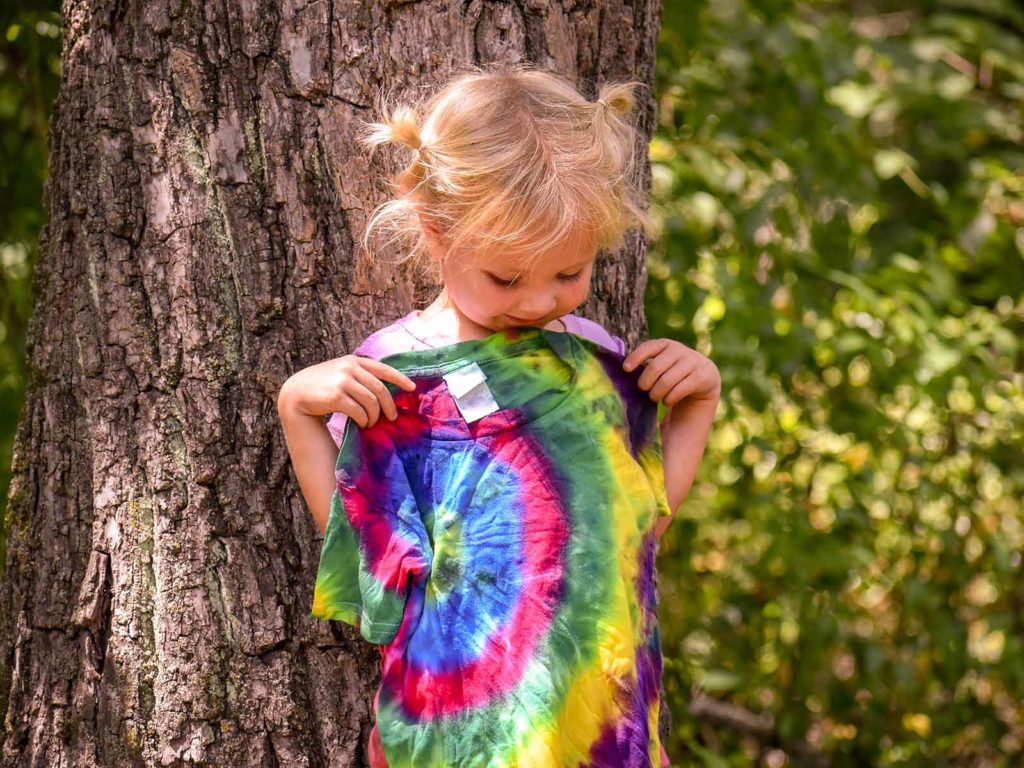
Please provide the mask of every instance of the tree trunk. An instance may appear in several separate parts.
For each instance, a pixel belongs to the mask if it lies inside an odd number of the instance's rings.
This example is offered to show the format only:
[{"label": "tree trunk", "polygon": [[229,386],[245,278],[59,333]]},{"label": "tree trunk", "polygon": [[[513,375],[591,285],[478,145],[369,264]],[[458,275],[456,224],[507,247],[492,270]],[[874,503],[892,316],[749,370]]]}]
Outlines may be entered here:
[{"label": "tree trunk", "polygon": [[[379,87],[413,87],[440,82],[461,62],[532,60],[573,77],[589,97],[602,81],[633,78],[652,85],[660,10],[657,2],[424,2],[142,3],[65,1],[62,87],[51,118],[51,165],[28,345],[30,381],[15,448],[0,623],[0,766],[363,766],[379,655],[351,627],[308,617],[321,540],[294,478],[276,412],[277,389],[294,370],[351,351],[367,334],[433,297],[437,288],[356,256],[369,211],[383,199],[396,159],[378,152],[371,163],[352,137]],[[600,265],[585,312],[635,344],[644,332],[645,243],[637,235],[621,256]],[[653,95],[642,103],[641,129],[649,138],[655,115]]]}]

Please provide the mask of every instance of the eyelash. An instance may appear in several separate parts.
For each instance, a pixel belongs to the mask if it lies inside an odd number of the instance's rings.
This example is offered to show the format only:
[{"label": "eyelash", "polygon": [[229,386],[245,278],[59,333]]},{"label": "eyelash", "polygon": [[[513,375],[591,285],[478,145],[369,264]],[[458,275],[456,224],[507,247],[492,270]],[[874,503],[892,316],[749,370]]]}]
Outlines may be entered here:
[{"label": "eyelash", "polygon": [[[558,275],[557,279],[562,282],[568,283],[576,281],[582,276],[583,270],[580,271],[571,275]],[[494,276],[490,276],[493,282],[501,287],[509,289],[514,288],[516,284],[516,280],[510,281],[504,281]]]}]

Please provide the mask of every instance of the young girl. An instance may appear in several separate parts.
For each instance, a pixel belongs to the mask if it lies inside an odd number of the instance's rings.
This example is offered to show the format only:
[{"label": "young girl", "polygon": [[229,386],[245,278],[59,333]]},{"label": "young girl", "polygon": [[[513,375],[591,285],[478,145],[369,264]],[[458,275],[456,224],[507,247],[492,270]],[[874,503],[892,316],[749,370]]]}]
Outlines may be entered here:
[{"label": "young girl", "polygon": [[[530,558],[507,559],[521,530],[502,526],[506,509],[524,516],[551,504],[532,524],[542,529],[557,512],[573,512],[574,525],[537,533],[531,546],[547,546],[559,535],[564,551],[589,545],[578,529],[606,530],[607,518],[620,515],[622,575],[642,581],[631,561],[652,568],[657,541],[690,489],[705,447],[720,392],[719,372],[708,358],[672,339],[647,340],[628,352],[622,339],[574,312],[587,298],[598,251],[614,252],[631,226],[650,228],[635,182],[637,134],[630,121],[636,83],[607,84],[592,103],[560,76],[522,65],[472,71],[455,79],[417,111],[404,106],[386,113],[364,139],[370,147],[393,141],[412,151],[411,163],[398,178],[400,195],[375,211],[366,234],[385,224],[415,241],[409,255],[425,260],[443,284],[436,300],[370,335],[353,353],[306,368],[291,376],[279,392],[279,413],[300,487],[325,540],[312,615],[354,623],[382,652],[382,686],[373,705],[379,722],[370,735],[370,765],[519,765],[667,766],[670,762],[657,734],[660,651],[655,616],[643,621],[642,650],[619,638],[626,655],[610,654],[612,620],[600,612],[612,594],[639,627],[629,591],[587,591],[593,584],[553,582],[555,547],[527,587],[548,583],[560,600],[571,587],[578,603],[572,614],[539,611],[519,632],[514,645],[494,646],[498,613],[527,594],[513,572]],[[562,643],[539,663],[526,659],[525,637]],[[569,672],[592,648],[603,654],[599,672]],[[487,567],[473,573],[463,547],[488,547]],[[628,685],[646,688],[636,716],[622,710]],[[642,434],[659,401],[669,408],[651,435]],[[494,454],[504,447],[506,482],[480,446]],[[507,486],[520,482],[530,491],[503,499]],[[472,602],[496,598],[490,614]],[[475,592],[453,585],[472,576]],[[486,650],[493,670],[472,656]],[[640,596],[645,615],[657,607]],[[583,511],[594,516],[581,527]]]}]

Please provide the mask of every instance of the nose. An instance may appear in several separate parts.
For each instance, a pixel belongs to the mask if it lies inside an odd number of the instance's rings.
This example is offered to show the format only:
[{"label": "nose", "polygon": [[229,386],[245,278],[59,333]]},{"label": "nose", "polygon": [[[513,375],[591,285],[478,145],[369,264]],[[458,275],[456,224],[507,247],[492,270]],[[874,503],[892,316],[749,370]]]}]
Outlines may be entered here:
[{"label": "nose", "polygon": [[527,303],[520,304],[515,313],[517,317],[525,319],[539,319],[551,312],[557,305],[557,300],[554,295],[548,294],[535,297]]}]

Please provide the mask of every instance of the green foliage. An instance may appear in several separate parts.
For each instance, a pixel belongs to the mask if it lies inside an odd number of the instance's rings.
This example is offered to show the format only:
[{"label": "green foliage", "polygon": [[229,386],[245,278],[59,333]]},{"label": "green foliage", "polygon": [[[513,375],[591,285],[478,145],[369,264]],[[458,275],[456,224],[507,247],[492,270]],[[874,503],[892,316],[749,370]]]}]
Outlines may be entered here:
[{"label": "green foliage", "polygon": [[[3,519],[11,477],[12,443],[24,397],[26,360],[25,335],[31,307],[31,275],[36,259],[41,228],[45,222],[42,195],[47,163],[47,120],[58,88],[60,71],[60,28],[59,3],[34,4],[31,8],[11,1],[0,8],[0,201],[0,311],[0,530],[5,530]],[[5,537],[0,537],[0,571],[4,562]]]},{"label": "green foliage", "polygon": [[[652,336],[672,336],[710,356],[723,372],[723,398],[701,473],[662,546],[662,622],[675,727],[669,750],[676,762],[699,765],[804,764],[816,753],[838,765],[1019,765],[1024,759],[1024,641],[1021,580],[1024,408],[1024,121],[1024,12],[1008,0],[885,4],[735,0],[711,2],[665,2],[658,66],[659,127],[651,148],[659,239],[651,252],[647,312]],[[775,719],[772,745],[687,715],[694,690]]]}]

